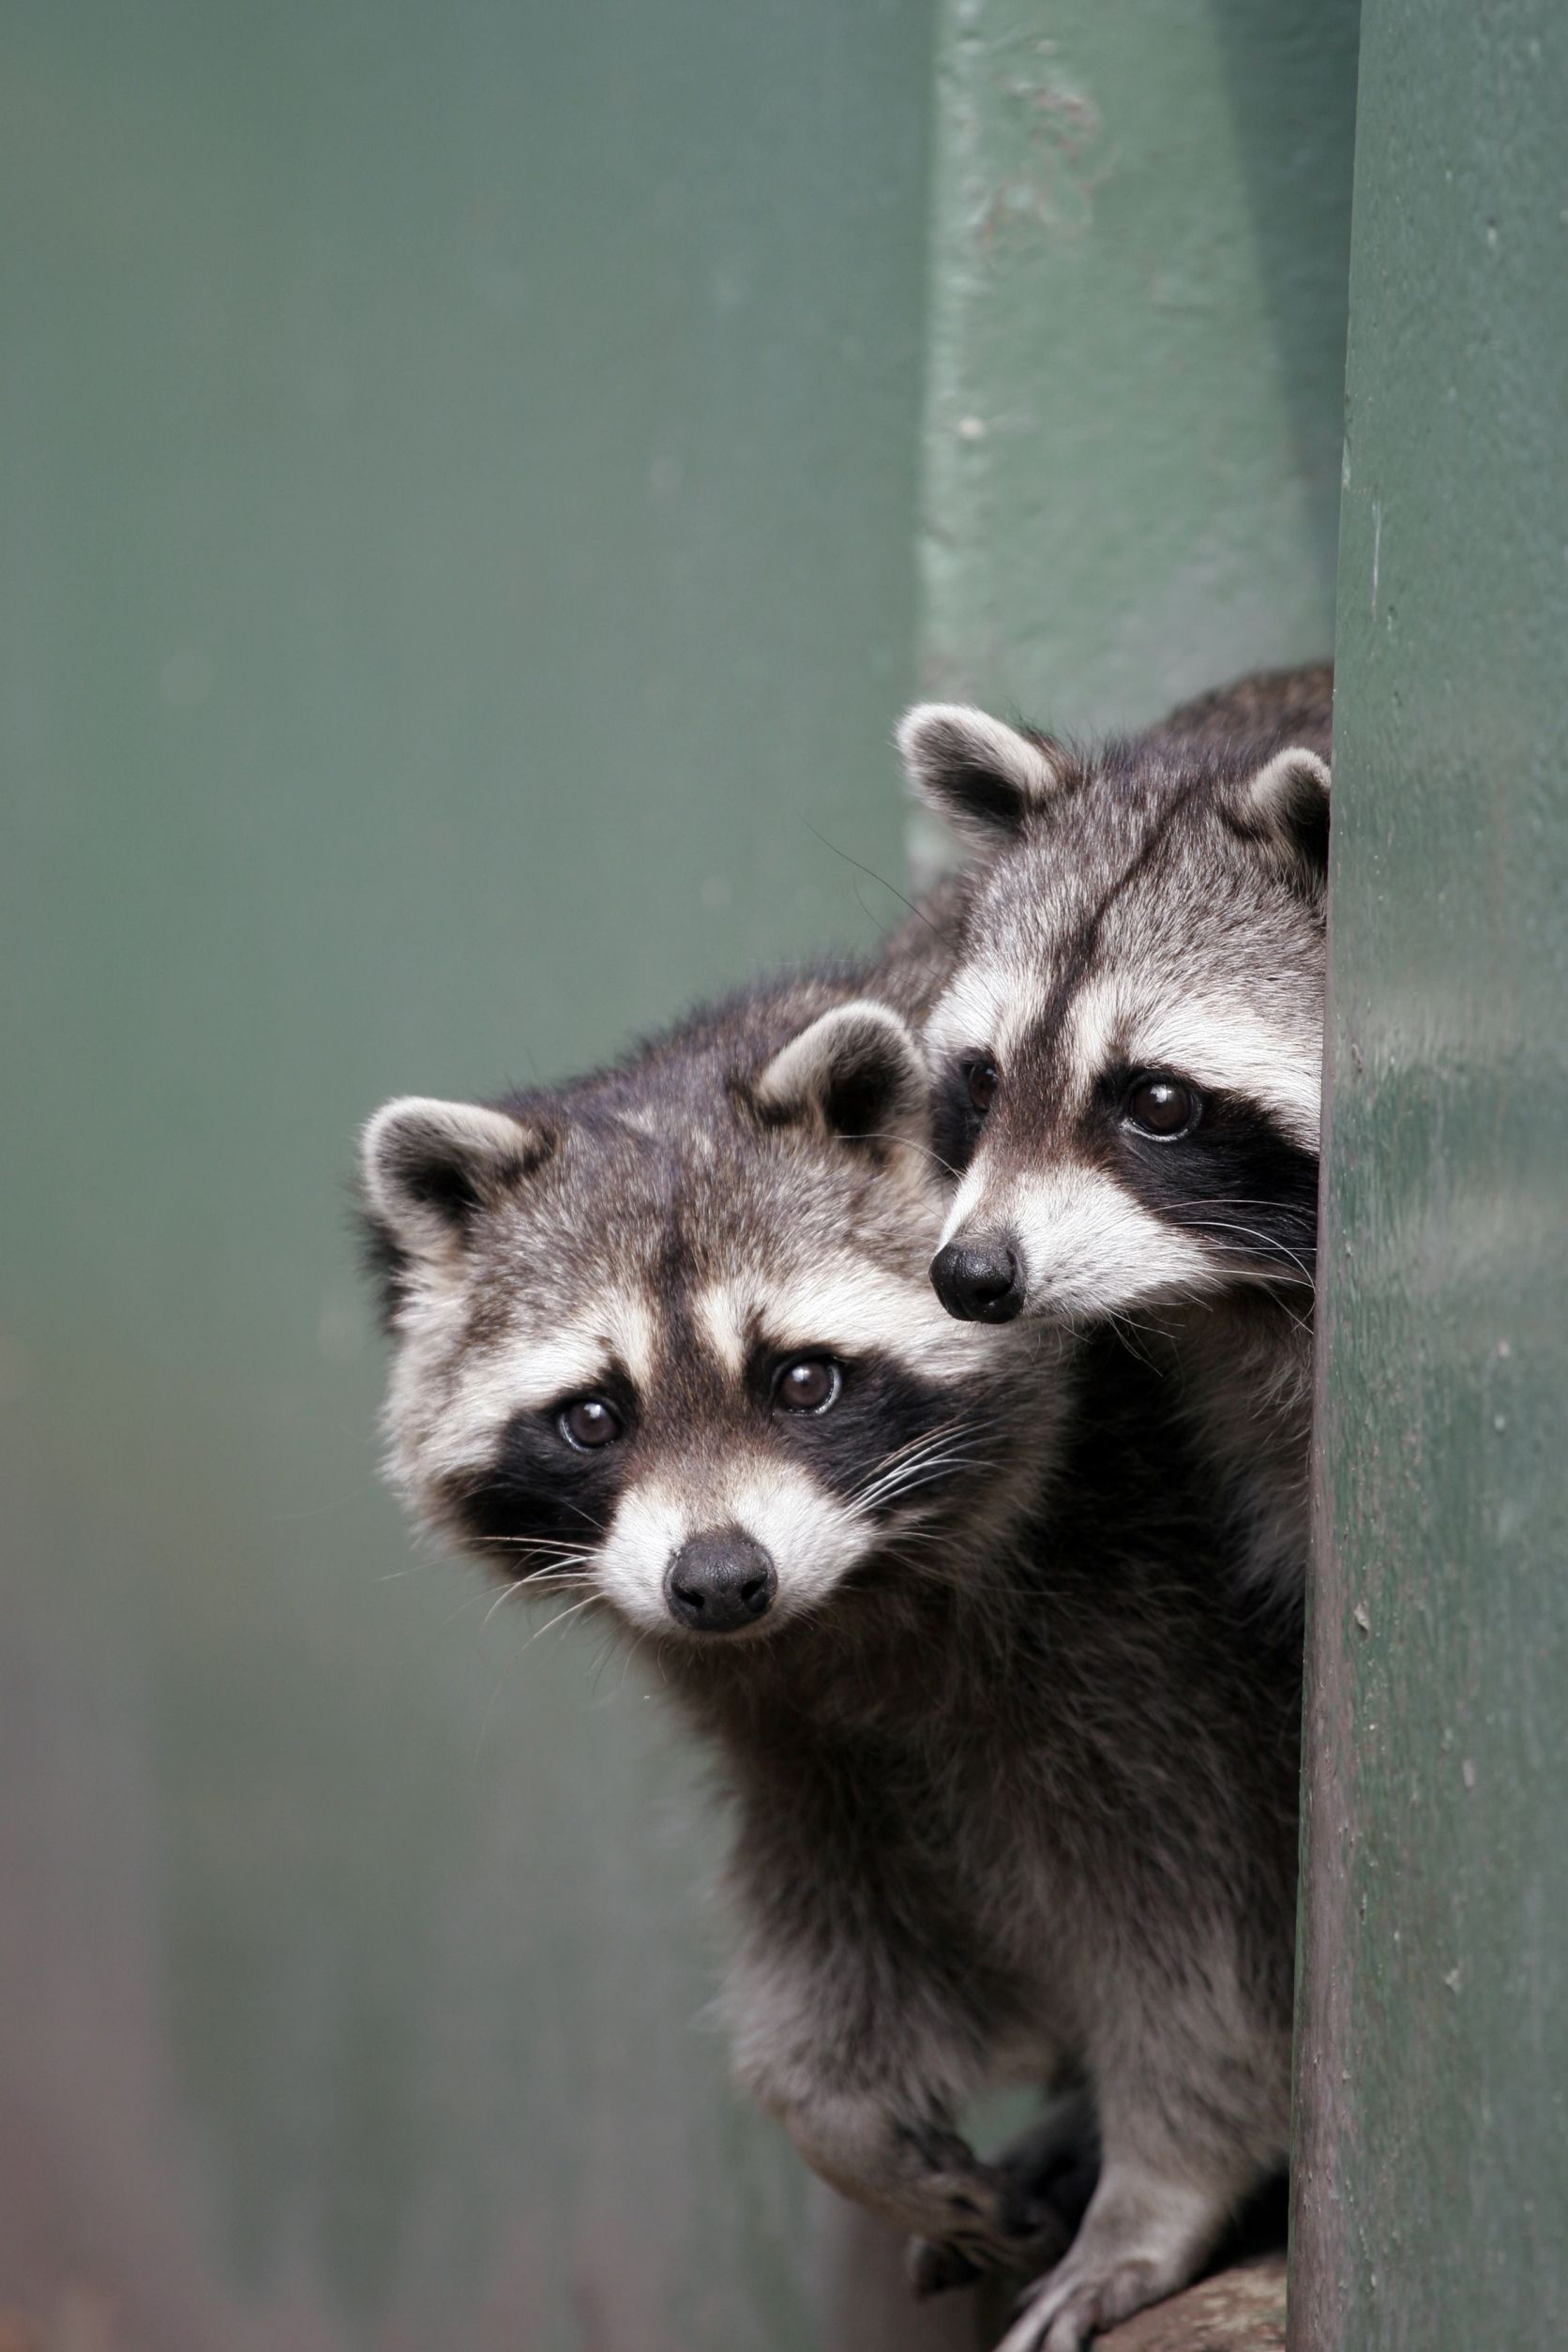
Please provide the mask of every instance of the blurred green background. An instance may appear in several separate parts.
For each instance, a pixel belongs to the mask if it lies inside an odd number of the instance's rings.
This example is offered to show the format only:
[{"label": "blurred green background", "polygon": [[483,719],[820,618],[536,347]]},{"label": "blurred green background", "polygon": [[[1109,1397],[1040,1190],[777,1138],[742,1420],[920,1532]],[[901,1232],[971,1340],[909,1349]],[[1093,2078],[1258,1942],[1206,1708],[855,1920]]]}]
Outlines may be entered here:
[{"label": "blurred green background", "polygon": [[0,23],[5,345],[0,974],[6,1019],[0,1409],[6,1565],[0,1650],[0,2306],[56,2352],[733,2352],[963,2341],[962,2311],[914,2324],[774,2133],[725,2088],[704,1888],[714,1847],[700,1776],[637,1676],[590,1631],[544,1634],[462,1568],[420,1556],[375,1480],[379,1352],[356,1279],[347,1199],[354,1127],[389,1092],[480,1092],[590,1063],[699,989],[822,940],[869,942],[897,913],[904,824],[887,736],[918,679],[1044,703],[1058,723],[1143,714],[1221,671],[1328,644],[1355,22],[1353,8],[945,5],[921,0],[592,0],[564,10],[483,0],[13,0]]}]

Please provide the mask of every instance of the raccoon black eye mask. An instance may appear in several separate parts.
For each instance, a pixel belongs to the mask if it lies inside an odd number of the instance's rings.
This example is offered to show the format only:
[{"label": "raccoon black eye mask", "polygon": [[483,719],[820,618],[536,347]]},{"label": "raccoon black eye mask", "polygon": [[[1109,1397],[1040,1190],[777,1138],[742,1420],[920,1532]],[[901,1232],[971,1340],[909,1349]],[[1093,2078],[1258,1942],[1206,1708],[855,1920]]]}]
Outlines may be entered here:
[{"label": "raccoon black eye mask", "polygon": [[[1130,1202],[1211,1245],[1230,1279],[1310,1287],[1315,1261],[1317,1161],[1246,1097],[1200,1087],[1173,1071],[1125,1075],[1112,1069],[1104,1074],[1072,1136],[1070,1162],[1120,1187]],[[1024,1311],[1030,1291],[1028,1244],[1009,1221],[985,1226],[976,1218],[932,1259],[932,1282],[948,1311],[959,1317],[1006,1319]],[[994,1062],[960,1058],[949,1081],[945,1133],[964,1132],[957,1165],[971,1163],[990,1113],[1005,1094]]]}]

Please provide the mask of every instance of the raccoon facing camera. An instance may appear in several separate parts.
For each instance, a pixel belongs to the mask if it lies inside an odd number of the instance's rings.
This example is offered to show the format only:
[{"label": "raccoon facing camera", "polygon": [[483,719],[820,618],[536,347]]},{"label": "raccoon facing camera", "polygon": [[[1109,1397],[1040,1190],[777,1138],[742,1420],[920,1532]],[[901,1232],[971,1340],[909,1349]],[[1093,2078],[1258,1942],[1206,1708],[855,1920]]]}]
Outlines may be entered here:
[{"label": "raccoon facing camera", "polygon": [[[733,1815],[728,1884],[736,1934],[725,2003],[737,2075],[821,2176],[915,2239],[914,2278],[927,2289],[1000,2268],[1035,2280],[1007,2352],[1062,2352],[1194,2275],[1241,2201],[1285,2163],[1289,2112],[1298,1648],[1292,1633],[1237,1602],[1199,1467],[1160,1380],[1115,1338],[947,1315],[927,1275],[951,1205],[918,1026],[946,974],[943,923],[927,909],[880,968],[812,972],[701,1013],[607,1072],[485,1107],[402,1099],[372,1119],[364,1140],[364,1205],[394,1347],[386,1416],[392,1475],[416,1515],[546,1601],[580,1603],[656,1656],[664,1687],[718,1755]],[[961,2136],[963,2108],[990,2083],[1077,2088],[1070,2137],[986,2162]]]},{"label": "raccoon facing camera", "polygon": [[1242,1574],[1253,1590],[1296,1605],[1304,1589],[1323,1015],[1332,671],[1321,667],[1251,676],[1183,707],[1149,732],[1080,750],[960,706],[917,706],[899,730],[907,769],[919,794],[983,853],[971,870],[955,967],[926,1028],[939,1102],[938,1146],[960,1177],[930,1270],[938,1297],[956,1319],[1116,1328],[1175,1375],[1198,1441],[1239,1532]]}]

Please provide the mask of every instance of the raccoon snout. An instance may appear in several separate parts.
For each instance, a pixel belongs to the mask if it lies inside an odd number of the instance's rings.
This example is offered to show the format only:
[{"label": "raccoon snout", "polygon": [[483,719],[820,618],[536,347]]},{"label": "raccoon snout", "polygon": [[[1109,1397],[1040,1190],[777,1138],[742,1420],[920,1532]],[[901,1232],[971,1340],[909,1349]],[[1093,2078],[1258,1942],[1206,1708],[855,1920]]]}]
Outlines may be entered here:
[{"label": "raccoon snout", "polygon": [[696,1632],[736,1632],[755,1622],[767,1613],[777,1587],[776,1574],[767,1550],[737,1528],[701,1534],[689,1540],[672,1558],[665,1576],[665,1593],[671,1615],[684,1626]]},{"label": "raccoon snout", "polygon": [[1022,1265],[1018,1248],[1003,1234],[991,1234],[957,1239],[939,1251],[928,1271],[938,1296],[949,1314],[959,1319],[1002,1322],[1015,1319],[1024,1304],[1025,1292]]}]

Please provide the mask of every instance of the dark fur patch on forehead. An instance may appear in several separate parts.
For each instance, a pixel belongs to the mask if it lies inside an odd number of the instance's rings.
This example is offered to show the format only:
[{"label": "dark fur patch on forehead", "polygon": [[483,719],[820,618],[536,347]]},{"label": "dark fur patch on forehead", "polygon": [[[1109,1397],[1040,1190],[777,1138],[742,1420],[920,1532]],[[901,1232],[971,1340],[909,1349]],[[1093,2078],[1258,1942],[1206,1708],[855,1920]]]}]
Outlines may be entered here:
[{"label": "dark fur patch on forehead", "polygon": [[[1074,921],[1051,941],[1051,980],[1032,1027],[1036,1036],[1048,1037],[1059,1030],[1075,997],[1095,969],[1103,934],[1113,911],[1158,864],[1170,837],[1203,786],[1195,778],[1165,797],[1144,822],[1131,848],[1093,887],[1083,889]],[[998,896],[1018,880],[1015,873],[999,870]],[[978,933],[988,927],[985,915],[974,926]]]}]

